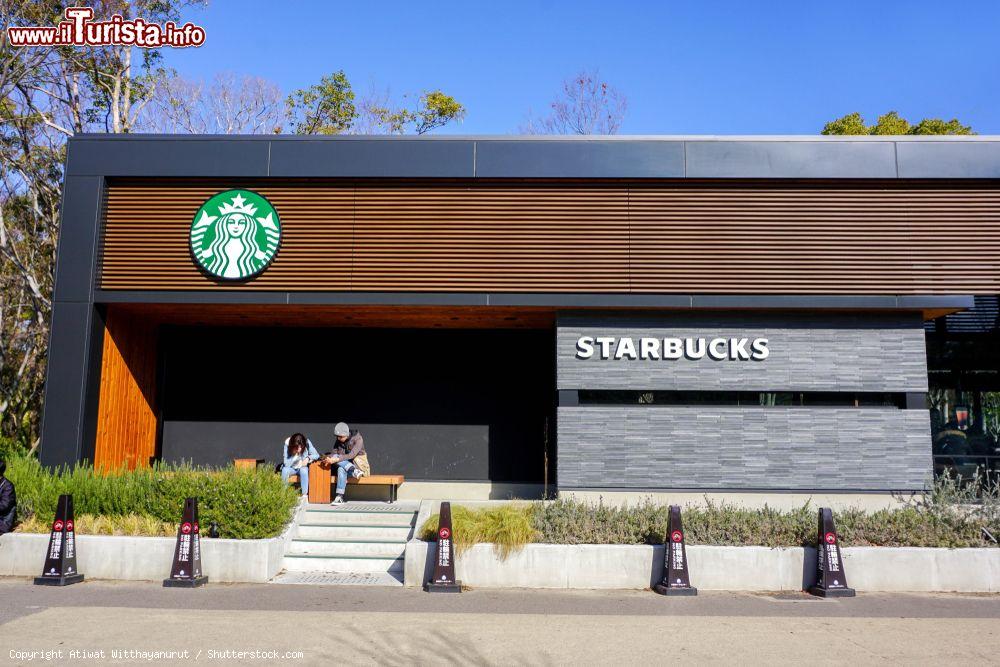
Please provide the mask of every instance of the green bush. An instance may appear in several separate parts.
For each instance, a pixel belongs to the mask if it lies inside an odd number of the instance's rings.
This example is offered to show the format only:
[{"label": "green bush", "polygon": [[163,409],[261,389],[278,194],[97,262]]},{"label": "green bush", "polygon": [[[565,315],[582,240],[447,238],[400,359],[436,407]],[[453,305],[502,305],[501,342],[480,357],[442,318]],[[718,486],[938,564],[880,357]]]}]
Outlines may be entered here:
[{"label": "green bush", "polygon": [[22,445],[11,438],[0,435],[0,459],[9,460],[17,456],[26,455],[28,450]]},{"label": "green bush", "polygon": [[37,515],[41,521],[52,520],[60,494],[73,494],[75,514],[111,517],[135,514],[163,522],[178,523],[185,498],[198,496],[200,521],[206,527],[213,521],[218,523],[221,537],[241,539],[267,538],[278,535],[289,521],[298,496],[296,491],[281,481],[280,477],[265,469],[200,469],[185,465],[163,465],[131,471],[121,470],[103,474],[85,463],[48,471],[33,457],[17,456],[8,461],[7,475],[17,488],[19,518],[24,521]]}]

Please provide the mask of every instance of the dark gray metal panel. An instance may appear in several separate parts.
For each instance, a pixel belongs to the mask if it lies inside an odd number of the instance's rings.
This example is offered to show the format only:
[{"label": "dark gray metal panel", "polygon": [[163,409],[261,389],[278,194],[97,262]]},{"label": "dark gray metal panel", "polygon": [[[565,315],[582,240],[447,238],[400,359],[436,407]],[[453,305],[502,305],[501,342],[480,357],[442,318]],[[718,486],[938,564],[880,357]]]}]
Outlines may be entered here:
[{"label": "dark gray metal panel", "polygon": [[225,139],[206,139],[199,141],[179,141],[172,139],[107,140],[99,137],[71,138],[67,169],[69,174],[133,177],[267,177],[269,142],[235,138]]},{"label": "dark gray metal panel", "polygon": [[476,176],[482,178],[680,178],[684,176],[684,146],[682,141],[650,141],[646,140],[612,141],[598,139],[565,141],[539,140],[493,140],[476,142]]},{"label": "dark gray metal panel", "polygon": [[899,178],[1000,178],[1000,141],[991,142],[977,141],[902,141],[897,143]]},{"label": "dark gray metal panel", "polygon": [[932,473],[929,411],[872,408],[856,409],[673,407],[558,407],[559,488],[626,488],[636,490],[673,489],[725,489],[861,491],[909,491],[922,489]]},{"label": "dark gray metal panel", "polygon": [[964,310],[974,308],[976,304],[975,296],[964,296],[960,295],[936,296],[901,296],[897,297],[897,306],[902,309],[947,309]]},{"label": "dark gray metal panel", "polygon": [[575,390],[558,390],[558,405],[563,406],[575,406],[579,405],[579,392]]},{"label": "dark gray metal panel", "polygon": [[539,293],[532,294],[518,293],[493,293],[488,295],[489,305],[500,306],[538,306],[579,307],[662,308],[690,308],[693,298],[686,295],[669,295],[601,294]]},{"label": "dark gray metal panel", "polygon": [[921,392],[909,392],[905,394],[905,408],[911,410],[927,409],[928,403],[927,393]]},{"label": "dark gray metal panel", "polygon": [[85,371],[86,382],[81,395],[81,421],[80,458],[93,462],[95,453],[100,391],[100,382],[103,357],[103,344],[105,329],[105,316],[102,307],[91,307],[90,332]]},{"label": "dark gray metal panel", "polygon": [[51,324],[39,456],[43,464],[50,466],[75,462],[81,458],[85,440],[93,437],[88,428],[94,423],[89,411],[95,404],[92,393],[98,391],[97,377],[89,375],[93,370],[92,355],[101,349],[102,337],[94,306],[90,303],[62,301],[54,304]]},{"label": "dark gray metal panel", "polygon": [[[55,301],[90,302],[94,288],[98,231],[99,227],[103,179],[99,177],[66,176],[63,190],[63,206],[58,245],[54,292]],[[76,145],[70,147],[70,155],[76,154]]]},{"label": "dark gray metal panel", "polygon": [[870,310],[895,310],[918,311],[925,309],[953,308],[959,310],[972,307],[974,299],[967,296],[757,296],[630,294],[512,293],[458,292],[308,292],[230,291],[220,290],[164,291],[96,290],[94,300],[98,303],[168,303],[219,304],[227,303],[337,305],[465,305],[579,308],[662,309],[793,310],[829,309],[853,311]]},{"label": "dark gray metal panel", "polygon": [[896,178],[894,142],[856,141],[756,141],[750,140],[728,141],[686,141],[686,177],[691,178]]},{"label": "dark gray metal panel", "polygon": [[[378,424],[352,423],[350,427],[359,429],[365,439],[367,453],[374,473],[404,474],[409,480],[473,480],[484,481],[490,479],[489,426],[469,424]],[[168,462],[195,461],[200,465],[224,466],[232,463],[233,458],[261,458],[273,464],[279,463],[283,440],[293,433],[301,432],[310,438],[320,453],[333,451],[332,422],[207,422],[166,420],[163,425],[162,458]]]},{"label": "dark gray metal panel", "polygon": [[443,178],[470,178],[474,176],[474,143],[470,141],[452,141],[355,139],[348,141],[324,140],[291,142],[276,140],[271,143],[270,177]]},{"label": "dark gray metal panel", "polygon": [[[557,389],[771,391],[830,391],[921,392],[927,390],[926,350],[921,318],[917,314],[879,315],[755,315],[727,313],[709,314],[679,313],[640,318],[591,316],[579,317],[560,317],[557,323]],[[587,359],[577,358],[576,343],[581,336],[631,338],[638,352],[640,338],[679,338],[768,339],[769,356],[764,360],[662,359],[601,359],[598,353]]]},{"label": "dark gray metal panel", "polygon": [[325,305],[414,305],[475,306],[488,304],[489,295],[481,293],[445,293],[401,292],[394,293],[376,292],[290,292],[289,303],[294,304]]},{"label": "dark gray metal panel", "polygon": [[97,289],[94,296],[95,303],[151,303],[174,304],[286,304],[290,301],[288,293],[279,291],[229,291],[225,290],[197,291],[155,291],[103,290]]},{"label": "dark gray metal panel", "polygon": [[697,308],[726,309],[757,308],[792,309],[815,309],[819,308],[832,309],[894,309],[898,307],[897,297],[888,295],[884,296],[825,296],[821,295],[799,296],[773,295],[751,296],[704,295],[692,297],[692,307]]}]

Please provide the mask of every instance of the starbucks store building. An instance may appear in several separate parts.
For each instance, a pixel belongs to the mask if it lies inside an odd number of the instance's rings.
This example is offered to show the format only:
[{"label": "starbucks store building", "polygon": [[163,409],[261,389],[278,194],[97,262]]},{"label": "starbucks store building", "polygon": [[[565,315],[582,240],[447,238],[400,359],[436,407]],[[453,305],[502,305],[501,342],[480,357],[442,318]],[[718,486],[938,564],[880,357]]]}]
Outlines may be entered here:
[{"label": "starbucks store building", "polygon": [[474,498],[540,497],[542,493],[611,498],[717,496],[800,502],[804,498],[881,502],[893,492],[920,491],[936,473],[1000,469],[1000,313],[1000,138],[662,137],[606,138],[437,137],[224,137],[83,135],[69,143],[41,446],[42,461],[51,465],[87,460],[104,469],[181,461],[220,466],[245,457],[276,463],[287,435],[302,431],[324,452],[332,448],[334,423],[344,420],[363,433],[374,472],[406,475],[399,497]]}]

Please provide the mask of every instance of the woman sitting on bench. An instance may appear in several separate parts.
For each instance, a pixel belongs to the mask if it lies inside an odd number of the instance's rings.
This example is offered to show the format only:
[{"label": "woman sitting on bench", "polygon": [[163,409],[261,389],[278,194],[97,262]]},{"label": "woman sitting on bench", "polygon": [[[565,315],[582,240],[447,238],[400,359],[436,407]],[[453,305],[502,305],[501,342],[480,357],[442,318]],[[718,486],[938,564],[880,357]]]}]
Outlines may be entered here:
[{"label": "woman sitting on bench", "polygon": [[334,432],[336,439],[333,452],[324,457],[325,462],[337,466],[337,472],[336,495],[331,504],[344,504],[344,495],[349,475],[358,478],[371,474],[362,436],[359,431],[355,431],[352,435],[347,423],[341,422],[335,425]]},{"label": "woman sitting on bench", "polygon": [[311,462],[319,460],[320,456],[311,442],[302,433],[296,433],[285,440],[285,447],[283,453],[283,463],[281,469],[282,480],[287,483],[291,475],[298,475],[299,479],[301,494],[303,498],[308,497],[309,479],[309,466]]}]

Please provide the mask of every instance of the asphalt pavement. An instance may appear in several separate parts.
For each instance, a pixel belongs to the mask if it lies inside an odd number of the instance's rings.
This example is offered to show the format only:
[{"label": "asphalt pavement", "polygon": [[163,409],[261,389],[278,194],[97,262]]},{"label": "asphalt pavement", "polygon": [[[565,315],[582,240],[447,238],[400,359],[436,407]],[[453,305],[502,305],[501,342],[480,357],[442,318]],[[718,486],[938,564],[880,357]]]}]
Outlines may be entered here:
[{"label": "asphalt pavement", "polygon": [[453,595],[394,588],[211,584],[199,590],[165,589],[157,583],[89,582],[65,588],[36,587],[25,579],[0,579],[0,664],[64,663],[69,664],[180,664],[194,662],[273,664],[500,664],[662,664],[675,658],[689,664],[898,663],[1000,664],[1000,595],[922,594],[859,594],[857,598],[823,600],[799,593],[752,594],[703,591],[694,598],[664,598],[648,591],[472,590]]}]

